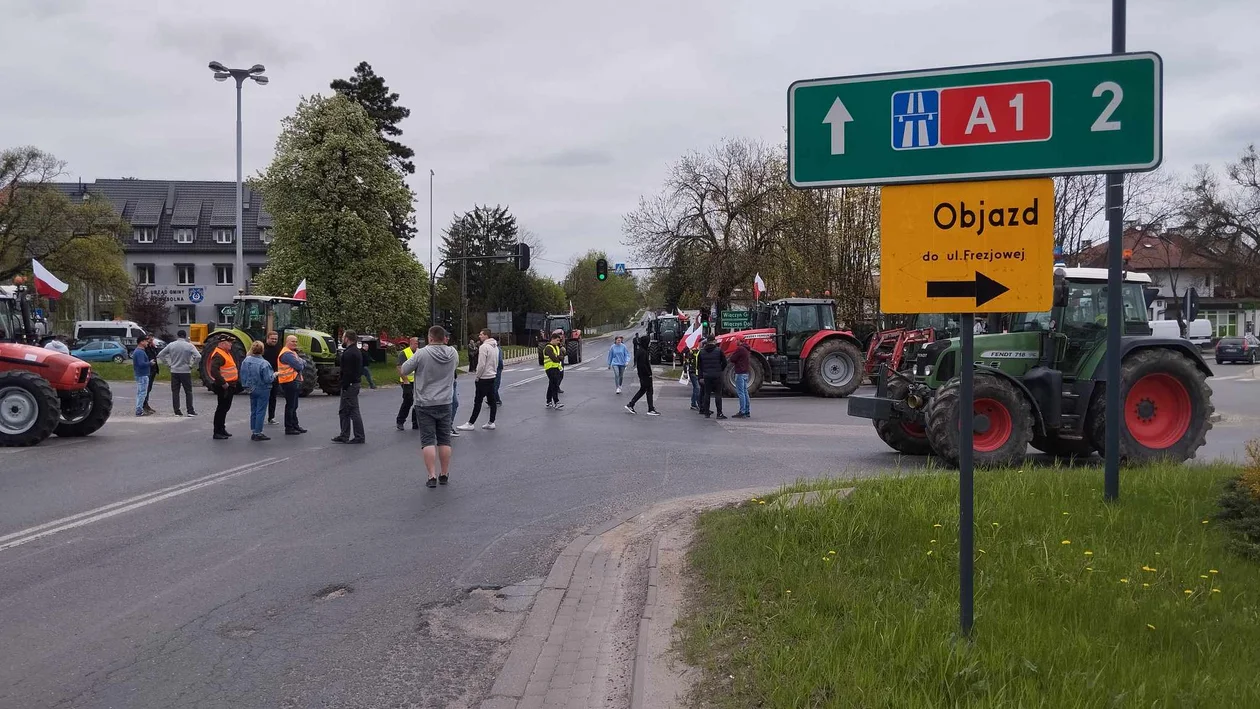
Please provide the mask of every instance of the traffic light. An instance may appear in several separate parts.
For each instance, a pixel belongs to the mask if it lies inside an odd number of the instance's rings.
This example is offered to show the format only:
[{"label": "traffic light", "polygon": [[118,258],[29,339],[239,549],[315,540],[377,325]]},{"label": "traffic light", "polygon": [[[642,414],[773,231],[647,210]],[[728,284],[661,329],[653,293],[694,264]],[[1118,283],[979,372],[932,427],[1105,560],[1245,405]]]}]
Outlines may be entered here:
[{"label": "traffic light", "polygon": [[528,244],[521,242],[515,243],[514,252],[517,271],[527,271],[530,266],[530,248]]},{"label": "traffic light", "polygon": [[601,258],[596,261],[596,274],[597,280],[602,281],[607,280],[608,274],[608,264],[606,259]]}]

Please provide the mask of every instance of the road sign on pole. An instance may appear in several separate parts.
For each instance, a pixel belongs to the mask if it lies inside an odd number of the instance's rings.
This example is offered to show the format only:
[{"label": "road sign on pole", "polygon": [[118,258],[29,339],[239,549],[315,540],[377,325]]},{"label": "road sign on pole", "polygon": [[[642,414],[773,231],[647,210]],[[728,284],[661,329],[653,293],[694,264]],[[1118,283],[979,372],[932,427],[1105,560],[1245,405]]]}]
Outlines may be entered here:
[{"label": "road sign on pole", "polygon": [[876,185],[1152,170],[1162,161],[1162,60],[1156,53],[1144,52],[797,81],[788,89],[789,179],[795,187]]},{"label": "road sign on pole", "polygon": [[619,276],[627,276],[627,269],[625,263],[616,263],[614,269],[615,274]]},{"label": "road sign on pole", "polygon": [[881,196],[880,308],[884,313],[1005,312],[1041,312],[1050,310],[1052,299],[1054,220],[1053,180],[1046,178],[1037,179],[895,186],[882,189]]}]

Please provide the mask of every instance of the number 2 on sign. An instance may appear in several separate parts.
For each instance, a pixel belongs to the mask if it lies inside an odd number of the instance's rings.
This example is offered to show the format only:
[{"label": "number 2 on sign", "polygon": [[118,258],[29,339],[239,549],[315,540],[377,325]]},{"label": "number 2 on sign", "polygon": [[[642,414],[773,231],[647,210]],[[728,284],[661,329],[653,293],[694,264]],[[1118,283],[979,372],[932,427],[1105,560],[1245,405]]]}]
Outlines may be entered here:
[{"label": "number 2 on sign", "polygon": [[1121,121],[1111,120],[1111,117],[1123,100],[1123,88],[1118,84],[1111,81],[1105,81],[1096,86],[1092,93],[1093,98],[1100,98],[1105,93],[1110,93],[1111,97],[1108,103],[1091,127],[1091,132],[1116,131],[1121,129]]}]

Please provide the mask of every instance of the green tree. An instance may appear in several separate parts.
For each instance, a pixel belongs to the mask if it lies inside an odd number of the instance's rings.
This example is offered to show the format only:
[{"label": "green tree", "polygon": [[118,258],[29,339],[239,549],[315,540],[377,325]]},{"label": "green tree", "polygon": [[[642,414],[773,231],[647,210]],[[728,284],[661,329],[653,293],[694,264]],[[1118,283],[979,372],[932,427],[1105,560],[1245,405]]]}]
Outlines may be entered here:
[{"label": "green tree", "polygon": [[[397,104],[400,98],[398,93],[390,91],[383,78],[376,74],[368,62],[360,62],[349,79],[338,79],[331,82],[330,88],[361,106],[375,126],[379,137],[388,149],[387,162],[404,178],[415,173],[415,167],[411,159],[414,155],[414,150],[394,139],[403,134],[398,124],[410,115],[410,110]],[[391,226],[397,238],[406,241],[415,236],[416,230],[412,213],[409,208],[404,214],[391,213]]]},{"label": "green tree", "polygon": [[592,326],[624,321],[639,309],[641,301],[637,279],[633,275],[619,276],[611,273],[606,281],[598,281],[595,276],[596,260],[608,257],[603,251],[591,250],[575,262],[565,279],[567,295],[572,300],[577,317],[583,324]]},{"label": "green tree", "polygon": [[139,324],[147,331],[151,333],[161,333],[167,329],[170,316],[170,307],[168,298],[151,293],[149,286],[135,284],[125,302],[125,309],[129,318]]},{"label": "green tree", "polygon": [[33,258],[48,266],[57,254],[81,240],[103,236],[116,237],[122,230],[124,223],[107,200],[99,199],[73,200],[55,185],[55,181],[64,174],[65,163],[32,146],[0,151],[0,281],[8,282],[13,276],[29,272]]},{"label": "green tree", "polygon": [[400,174],[387,165],[387,148],[364,109],[343,96],[323,97],[318,95],[301,100],[294,114],[284,120],[272,164],[251,184],[262,193],[263,201],[274,220],[274,240],[270,247],[270,264],[257,279],[261,292],[290,293],[303,278],[307,279],[309,300],[326,330],[344,326],[370,332],[380,329],[398,333],[416,333],[427,323],[427,274],[417,258],[392,233],[391,215],[411,213],[411,196]]},{"label": "green tree", "polygon": [[[522,294],[527,291],[511,284],[520,282],[512,263],[497,263],[487,258],[465,261],[455,261],[448,264],[442,276],[442,292],[439,298],[440,307],[458,314],[461,310],[461,298],[466,296],[468,313],[467,331],[471,332],[485,326],[485,312],[490,309],[520,311],[526,303],[508,299],[510,293]],[[439,251],[441,259],[475,256],[491,257],[499,253],[510,251],[518,240],[519,228],[516,219],[505,206],[479,206],[461,215],[455,216],[445,233]]]},{"label": "green tree", "polygon": [[124,265],[124,253],[119,240],[110,234],[75,239],[40,263],[70,286],[60,299],[56,307],[56,323],[60,331],[68,331],[76,318],[76,314],[81,310],[80,305],[88,302],[89,297],[104,297],[118,303],[126,303],[133,285]]}]

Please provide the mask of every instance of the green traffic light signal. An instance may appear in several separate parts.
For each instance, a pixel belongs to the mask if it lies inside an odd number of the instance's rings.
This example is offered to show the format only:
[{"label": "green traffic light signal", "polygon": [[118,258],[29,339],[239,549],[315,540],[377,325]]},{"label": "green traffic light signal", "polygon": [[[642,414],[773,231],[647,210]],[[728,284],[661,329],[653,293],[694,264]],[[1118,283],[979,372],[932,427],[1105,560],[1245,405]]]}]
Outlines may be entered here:
[{"label": "green traffic light signal", "polygon": [[596,272],[597,280],[602,281],[607,280],[607,260],[602,258],[597,260],[596,265]]}]

